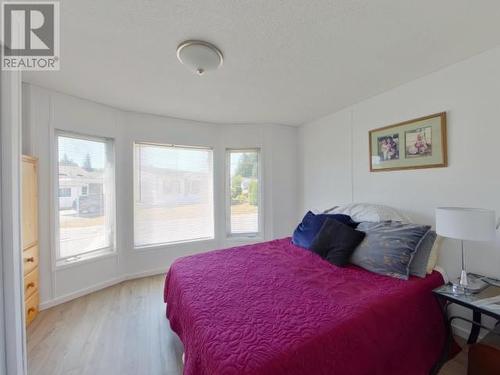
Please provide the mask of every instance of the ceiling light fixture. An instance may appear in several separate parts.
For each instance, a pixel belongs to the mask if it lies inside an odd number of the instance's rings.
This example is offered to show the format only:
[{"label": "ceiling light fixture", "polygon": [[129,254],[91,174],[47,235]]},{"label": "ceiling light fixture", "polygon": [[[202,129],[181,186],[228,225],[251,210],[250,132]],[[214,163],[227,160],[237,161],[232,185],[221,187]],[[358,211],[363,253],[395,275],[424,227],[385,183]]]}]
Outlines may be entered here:
[{"label": "ceiling light fixture", "polygon": [[223,64],[223,56],[221,51],[214,45],[205,41],[193,40],[189,40],[180,44],[177,48],[177,57],[181,63],[187,66],[191,70],[200,76],[208,71],[215,70]]}]

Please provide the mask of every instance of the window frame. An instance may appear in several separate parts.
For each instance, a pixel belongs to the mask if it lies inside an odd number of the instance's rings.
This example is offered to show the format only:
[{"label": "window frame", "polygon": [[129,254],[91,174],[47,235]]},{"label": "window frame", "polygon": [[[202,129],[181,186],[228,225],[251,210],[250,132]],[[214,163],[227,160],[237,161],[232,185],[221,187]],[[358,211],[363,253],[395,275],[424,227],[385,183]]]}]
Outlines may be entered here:
[{"label": "window frame", "polygon": [[[226,148],[225,153],[225,203],[225,227],[226,239],[239,240],[264,240],[264,209],[263,204],[264,200],[263,185],[263,166],[262,157],[263,153],[261,147],[246,147],[244,148]],[[231,153],[234,152],[257,152],[258,156],[258,187],[259,191],[258,202],[258,232],[232,233],[231,230]]]},{"label": "window frame", "polygon": [[[132,145],[133,159],[133,198],[132,202],[133,206],[132,246],[134,250],[144,250],[169,247],[171,246],[215,240],[217,235],[216,212],[216,204],[215,183],[216,173],[215,152],[214,147],[202,145],[186,145],[135,140]],[[165,242],[155,243],[140,245],[136,244],[136,220],[137,216],[136,211],[136,204],[139,193],[138,190],[139,183],[138,182],[138,171],[137,148],[138,145],[186,149],[190,149],[211,151],[212,155],[211,166],[212,182],[211,180],[212,190],[211,198],[212,200],[212,215],[213,235],[210,237],[204,237],[184,240]]]},{"label": "window frame", "polygon": [[[99,258],[111,256],[116,254],[116,187],[115,140],[110,137],[92,135],[57,129],[55,129],[54,134],[53,161],[52,165],[53,187],[52,200],[53,198],[53,229],[51,230],[53,239],[54,257],[55,269],[61,269],[73,265]],[[105,143],[106,161],[109,167],[109,172],[108,181],[109,187],[106,194],[110,198],[106,199],[109,212],[109,233],[110,245],[102,248],[86,251],[72,256],[62,257],[60,251],[60,233],[59,210],[59,198],[58,194],[59,190],[59,137],[63,137]]]}]

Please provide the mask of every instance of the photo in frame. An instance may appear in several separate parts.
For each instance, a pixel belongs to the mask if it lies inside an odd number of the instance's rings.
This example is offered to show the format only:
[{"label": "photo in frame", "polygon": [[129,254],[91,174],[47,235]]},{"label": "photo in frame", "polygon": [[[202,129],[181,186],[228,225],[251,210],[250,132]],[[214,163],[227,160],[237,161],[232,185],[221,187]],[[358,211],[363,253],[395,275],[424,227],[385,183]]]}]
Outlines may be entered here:
[{"label": "photo in frame", "polygon": [[382,171],[411,169],[447,167],[447,153],[446,112],[443,112],[372,130],[369,132],[370,172]]}]

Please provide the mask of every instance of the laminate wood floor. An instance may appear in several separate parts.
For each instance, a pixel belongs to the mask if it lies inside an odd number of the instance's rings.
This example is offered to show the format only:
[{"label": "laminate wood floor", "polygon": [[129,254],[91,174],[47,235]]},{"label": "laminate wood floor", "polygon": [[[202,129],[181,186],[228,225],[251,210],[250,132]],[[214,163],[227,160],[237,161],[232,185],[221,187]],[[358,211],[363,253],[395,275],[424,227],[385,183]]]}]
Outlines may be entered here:
[{"label": "laminate wood floor", "polygon": [[165,314],[165,306],[163,302],[163,275],[127,281],[41,312],[28,328],[28,374],[33,375],[75,375],[79,374],[100,375],[128,374],[133,375],[177,375],[182,373],[182,345],[169,326]]},{"label": "laminate wood floor", "polygon": [[456,342],[463,348],[461,352],[457,354],[457,356],[452,360],[447,362],[440,371],[439,375],[467,375],[467,365],[468,347],[465,340],[459,337],[455,337]]},{"label": "laminate wood floor", "polygon": [[[163,275],[127,281],[41,312],[28,328],[28,375],[158,375],[178,375],[182,373],[182,344],[170,328],[165,316],[165,307],[163,301]],[[447,363],[439,375],[466,375],[466,354],[463,350],[454,360]]]}]

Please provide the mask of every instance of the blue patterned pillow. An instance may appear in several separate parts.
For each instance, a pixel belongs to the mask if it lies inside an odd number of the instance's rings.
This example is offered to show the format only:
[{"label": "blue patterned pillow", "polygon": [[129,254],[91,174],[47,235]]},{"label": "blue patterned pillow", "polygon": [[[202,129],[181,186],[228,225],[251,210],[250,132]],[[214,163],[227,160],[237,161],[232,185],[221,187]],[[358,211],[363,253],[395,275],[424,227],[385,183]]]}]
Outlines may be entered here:
[{"label": "blue patterned pillow", "polygon": [[410,274],[418,277],[425,278],[427,274],[427,266],[432,249],[437,236],[436,231],[430,230],[424,237],[419,245],[411,262],[410,267]]},{"label": "blue patterned pillow", "polygon": [[373,272],[380,274],[402,279],[408,279],[410,271],[410,264],[415,253],[420,243],[431,227],[424,225],[409,224],[391,221],[386,221],[382,222],[363,222],[359,224],[357,229],[366,233],[366,236],[362,243],[356,248],[351,258],[351,263]]}]

